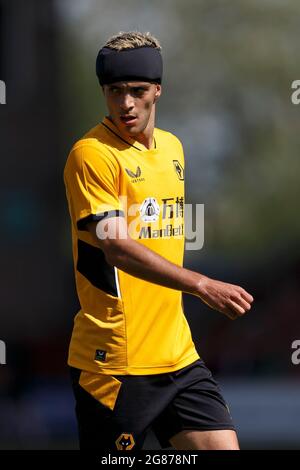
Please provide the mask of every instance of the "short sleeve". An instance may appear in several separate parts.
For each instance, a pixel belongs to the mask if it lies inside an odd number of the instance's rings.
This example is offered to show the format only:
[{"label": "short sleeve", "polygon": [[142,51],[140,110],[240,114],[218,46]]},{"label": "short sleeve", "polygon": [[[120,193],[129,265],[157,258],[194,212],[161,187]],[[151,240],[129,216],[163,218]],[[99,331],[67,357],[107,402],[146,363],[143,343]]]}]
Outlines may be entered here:
[{"label": "short sleeve", "polygon": [[86,223],[93,221],[98,221],[104,218],[114,216],[125,216],[119,198],[119,167],[117,162],[113,156],[109,156],[93,145],[81,144],[73,147],[68,158],[64,172],[64,179],[69,207],[71,217],[73,221],[77,226],[78,230],[86,230]]}]

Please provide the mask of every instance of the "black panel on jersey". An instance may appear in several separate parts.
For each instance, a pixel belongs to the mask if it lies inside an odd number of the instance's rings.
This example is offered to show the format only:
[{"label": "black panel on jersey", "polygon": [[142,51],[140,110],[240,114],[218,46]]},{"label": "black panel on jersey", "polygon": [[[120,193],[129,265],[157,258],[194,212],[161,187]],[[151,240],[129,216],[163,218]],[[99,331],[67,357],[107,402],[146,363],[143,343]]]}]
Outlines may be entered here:
[{"label": "black panel on jersey", "polygon": [[115,278],[114,267],[108,264],[105,258],[104,252],[99,248],[93,246],[79,239],[78,242],[78,252],[77,271],[81,273],[92,285],[107,293],[117,297],[118,296]]}]

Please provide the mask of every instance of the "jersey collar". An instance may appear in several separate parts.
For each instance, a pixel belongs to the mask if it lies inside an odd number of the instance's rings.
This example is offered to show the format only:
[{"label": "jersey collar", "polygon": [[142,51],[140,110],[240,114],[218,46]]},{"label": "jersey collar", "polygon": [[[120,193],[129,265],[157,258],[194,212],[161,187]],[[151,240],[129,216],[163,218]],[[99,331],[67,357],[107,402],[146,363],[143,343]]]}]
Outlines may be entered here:
[{"label": "jersey collar", "polygon": [[115,124],[114,124],[106,115],[102,121],[102,124],[118,137],[124,142],[128,144],[141,151],[148,151],[155,150],[157,147],[157,142],[155,128],[154,131],[153,147],[150,149],[148,149],[142,144],[136,140],[128,136],[128,137],[124,138]]}]

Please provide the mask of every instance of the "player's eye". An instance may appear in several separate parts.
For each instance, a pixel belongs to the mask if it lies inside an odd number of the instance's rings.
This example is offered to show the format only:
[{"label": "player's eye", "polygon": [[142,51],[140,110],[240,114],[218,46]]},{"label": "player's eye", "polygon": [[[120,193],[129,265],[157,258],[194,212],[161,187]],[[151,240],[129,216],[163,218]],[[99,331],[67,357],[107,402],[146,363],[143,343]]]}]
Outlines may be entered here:
[{"label": "player's eye", "polygon": [[133,92],[137,94],[141,94],[145,92],[146,91],[145,88],[141,87],[134,87],[133,90]]}]

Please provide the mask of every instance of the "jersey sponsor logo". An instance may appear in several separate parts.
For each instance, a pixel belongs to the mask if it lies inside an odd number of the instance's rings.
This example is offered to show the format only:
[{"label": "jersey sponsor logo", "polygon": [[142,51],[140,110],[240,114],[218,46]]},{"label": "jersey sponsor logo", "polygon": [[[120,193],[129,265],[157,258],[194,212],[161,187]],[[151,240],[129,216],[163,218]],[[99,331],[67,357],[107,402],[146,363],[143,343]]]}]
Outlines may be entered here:
[{"label": "jersey sponsor logo", "polygon": [[161,238],[182,237],[183,237],[184,233],[184,227],[183,223],[177,226],[173,226],[172,224],[168,224],[166,227],[158,229],[153,229],[153,228],[149,226],[145,227],[142,227],[139,234],[139,239],[148,238],[155,238],[153,239]]},{"label": "jersey sponsor logo", "polygon": [[134,178],[130,181],[134,183],[136,182],[140,182],[145,181],[145,178],[142,178],[141,175],[141,168],[138,166],[135,173],[132,171],[126,168],[125,169],[126,173],[132,178]]},{"label": "jersey sponsor logo", "polygon": [[[162,198],[162,205],[160,207],[155,198],[149,197],[144,200],[139,210],[141,219],[145,222],[151,222],[152,226],[144,226],[139,229],[139,239],[146,238],[163,238],[180,237],[184,236],[184,226],[183,222],[184,208],[184,198],[179,196],[173,197]],[[159,219],[159,215],[161,212],[161,222]]]},{"label": "jersey sponsor logo", "polygon": [[125,451],[130,450],[134,447],[135,443],[133,435],[130,433],[122,433],[115,442],[117,449],[120,450]]},{"label": "jersey sponsor logo", "polygon": [[173,160],[174,168],[177,175],[179,179],[180,180],[184,181],[184,170],[182,166],[178,160]]},{"label": "jersey sponsor logo", "polygon": [[105,362],[106,358],[106,353],[108,353],[104,350],[97,349],[95,353],[95,360]]},{"label": "jersey sponsor logo", "polygon": [[154,222],[158,220],[160,211],[160,207],[156,199],[152,197],[148,197],[143,201],[139,210],[141,218],[144,222]]}]

